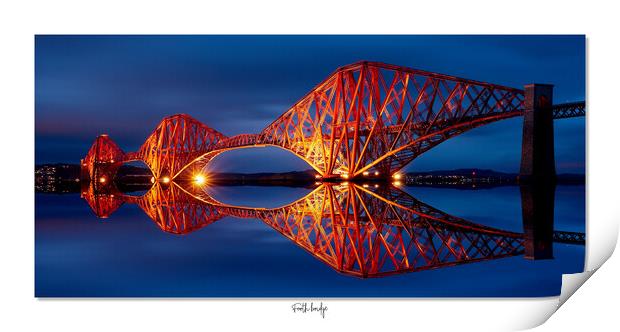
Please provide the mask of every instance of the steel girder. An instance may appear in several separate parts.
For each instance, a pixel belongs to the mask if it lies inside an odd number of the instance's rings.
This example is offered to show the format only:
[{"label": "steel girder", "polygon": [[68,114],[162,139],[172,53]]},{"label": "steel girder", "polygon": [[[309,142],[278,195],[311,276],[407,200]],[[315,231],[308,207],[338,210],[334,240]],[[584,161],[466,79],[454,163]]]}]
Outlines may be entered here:
[{"label": "steel girder", "polygon": [[289,150],[306,160],[323,176],[331,176],[345,173],[353,177],[361,175],[365,171],[378,171],[384,174],[390,174],[400,169],[423,152],[451,137],[473,128],[495,121],[522,114],[523,91],[512,88],[402,67],[373,62],[360,62],[339,69],[319,85],[260,133],[257,143],[277,145]]},{"label": "steel girder", "polygon": [[185,168],[201,156],[213,150],[214,146],[226,136],[185,114],[179,114],[165,118],[147,139],[138,151],[130,158],[144,161],[150,168],[155,178],[159,178],[163,176],[176,177]]},{"label": "steel girder", "polygon": [[97,137],[91,146],[85,157],[81,161],[81,176],[83,181],[94,181],[102,185],[106,184],[106,182],[110,183],[118,167],[124,158],[125,154],[117,144],[110,139],[108,135],[104,134]]},{"label": "steel girder", "polygon": [[573,103],[568,103],[553,105],[553,119],[560,119],[577,117],[581,117],[585,116],[586,109],[585,102],[571,102]]},{"label": "steel girder", "polygon": [[554,242],[564,243],[569,244],[576,244],[585,245],[586,239],[586,237],[584,233],[575,232],[561,231],[555,231],[553,235],[553,238]]},{"label": "steel girder", "polygon": [[[164,119],[137,152],[124,154],[107,136],[98,138],[84,160],[92,179],[95,165],[104,167],[112,160],[121,161],[143,160],[157,179],[163,176],[174,178],[193,165],[203,166],[220,153],[227,150],[258,146],[276,146],[292,152],[304,160],[324,178],[343,176],[351,178],[371,173],[386,177],[399,170],[423,153],[450,138],[474,128],[507,118],[523,115],[523,90],[403,67],[374,62],[359,62],[338,69],[258,134],[244,134],[228,137],[184,114],[175,115]],[[585,102],[557,105],[553,108],[555,119],[585,115]]]}]

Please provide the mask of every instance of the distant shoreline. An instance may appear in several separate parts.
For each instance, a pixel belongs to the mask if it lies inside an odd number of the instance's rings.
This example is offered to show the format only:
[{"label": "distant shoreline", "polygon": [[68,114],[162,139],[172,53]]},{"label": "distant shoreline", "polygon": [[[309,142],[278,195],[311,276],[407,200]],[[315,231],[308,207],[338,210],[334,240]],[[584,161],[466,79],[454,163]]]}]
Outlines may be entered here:
[{"label": "distant shoreline", "polygon": [[[454,169],[423,172],[412,172],[401,174],[400,185],[440,188],[452,188],[470,190],[519,185],[518,174],[506,173],[485,169]],[[275,173],[209,173],[209,181],[212,186],[273,186],[312,187],[316,185],[315,170],[302,171]],[[35,166],[35,192],[79,192],[80,183],[79,182],[80,168],[79,164],[45,164]],[[116,181],[120,187],[128,188],[149,185],[151,180],[151,174],[147,169],[129,165],[125,165],[118,170]],[[585,174],[557,174],[557,185],[585,185]],[[368,182],[378,181],[369,177]]]}]

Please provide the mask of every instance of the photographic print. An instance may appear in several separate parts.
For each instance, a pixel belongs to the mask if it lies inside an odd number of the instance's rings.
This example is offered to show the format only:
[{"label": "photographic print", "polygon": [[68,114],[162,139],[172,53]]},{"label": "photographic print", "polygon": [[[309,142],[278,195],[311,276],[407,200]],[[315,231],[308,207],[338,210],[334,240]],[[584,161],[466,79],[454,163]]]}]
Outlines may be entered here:
[{"label": "photographic print", "polygon": [[584,35],[36,35],[35,40],[35,297],[140,297],[293,298],[544,297],[560,295],[563,274],[584,272],[586,233],[585,190],[586,154],[586,43]]}]

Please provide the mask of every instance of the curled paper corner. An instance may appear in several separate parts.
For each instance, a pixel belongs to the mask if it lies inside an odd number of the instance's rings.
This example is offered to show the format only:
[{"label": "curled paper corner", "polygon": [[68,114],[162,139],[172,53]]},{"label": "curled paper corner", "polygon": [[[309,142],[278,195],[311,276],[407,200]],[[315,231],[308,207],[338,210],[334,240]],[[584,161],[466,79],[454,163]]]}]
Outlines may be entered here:
[{"label": "curled paper corner", "polygon": [[505,322],[509,322],[502,326],[497,327],[496,331],[499,329],[515,331],[523,331],[537,328],[544,324],[557,310],[558,306],[556,305],[559,297],[554,295],[554,297],[536,298],[524,299],[523,302],[525,306],[519,311],[519,315],[513,317]]},{"label": "curled paper corner", "polygon": [[[562,283],[561,290],[557,305],[556,307],[547,318],[539,324],[537,326],[544,324],[549,318],[563,306],[566,302],[599,268],[605,264],[614,253],[618,243],[618,237],[617,228],[614,228],[615,231],[607,232],[607,236],[603,238],[599,237],[599,239],[605,240],[598,243],[597,247],[587,245],[587,258],[584,265],[585,271],[580,273],[566,274],[562,274]],[[592,255],[594,250],[599,250],[596,253],[597,257]],[[593,266],[589,270],[588,266]]]},{"label": "curled paper corner", "polygon": [[571,274],[562,274],[562,282],[561,291],[559,296],[548,298],[531,299],[528,301],[532,306],[525,311],[528,315],[518,318],[513,325],[506,326],[511,330],[520,331],[539,328],[549,320],[570,297],[595,273],[596,269],[594,270]]},{"label": "curled paper corner", "polygon": [[559,302],[556,310],[560,308],[594,273],[598,270],[598,268],[593,270],[585,271],[580,273],[568,274],[562,274],[562,281],[561,292],[559,298]]},{"label": "curled paper corner", "polygon": [[545,299],[540,299],[540,307],[533,311],[535,312],[529,319],[525,319],[517,326],[513,326],[515,330],[524,330],[537,328],[546,323],[587,280],[602,266],[606,263],[613,254],[618,244],[617,239],[618,239],[617,228],[613,228],[612,231],[606,233],[604,237],[596,236],[598,241],[596,246],[590,246],[589,242],[586,252],[586,261],[584,265],[585,271],[579,273],[567,274],[562,274],[562,283],[560,295],[552,298],[554,303],[554,307],[544,306]]}]

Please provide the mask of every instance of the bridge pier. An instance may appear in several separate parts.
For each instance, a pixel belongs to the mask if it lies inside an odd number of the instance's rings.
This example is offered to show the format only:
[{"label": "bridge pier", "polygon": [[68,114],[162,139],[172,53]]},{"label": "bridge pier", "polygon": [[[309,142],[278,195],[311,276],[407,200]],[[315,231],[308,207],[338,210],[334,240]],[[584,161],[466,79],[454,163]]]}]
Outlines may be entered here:
[{"label": "bridge pier", "polygon": [[553,109],[553,85],[543,84],[530,84],[525,86],[524,111],[524,115],[522,141],[522,151],[519,181],[521,183],[529,183],[550,182],[555,183],[556,179],[554,148]]},{"label": "bridge pier", "polygon": [[555,192],[556,184],[551,182],[541,182],[520,185],[520,189],[522,208],[522,222],[523,220],[525,258],[534,260],[545,259],[553,259],[554,214]]},{"label": "bridge pier", "polygon": [[519,178],[522,206],[522,215],[525,241],[525,259],[553,259],[553,235],[556,176],[554,150],[553,106],[553,86],[546,84],[530,84],[525,86],[524,111],[521,164]]}]

